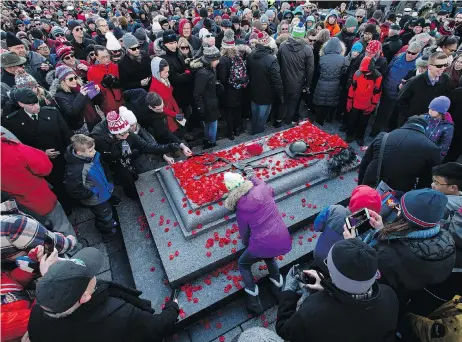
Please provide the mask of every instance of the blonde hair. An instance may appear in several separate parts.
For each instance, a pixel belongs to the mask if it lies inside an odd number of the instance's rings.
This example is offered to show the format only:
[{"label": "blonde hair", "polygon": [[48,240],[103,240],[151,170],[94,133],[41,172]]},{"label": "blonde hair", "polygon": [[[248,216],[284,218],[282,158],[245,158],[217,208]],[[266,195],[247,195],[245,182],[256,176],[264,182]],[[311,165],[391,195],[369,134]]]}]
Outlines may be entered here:
[{"label": "blonde hair", "polygon": [[82,134],[76,134],[71,137],[71,142],[72,146],[75,151],[83,152],[92,147],[96,144],[95,143],[94,139],[86,135]]}]

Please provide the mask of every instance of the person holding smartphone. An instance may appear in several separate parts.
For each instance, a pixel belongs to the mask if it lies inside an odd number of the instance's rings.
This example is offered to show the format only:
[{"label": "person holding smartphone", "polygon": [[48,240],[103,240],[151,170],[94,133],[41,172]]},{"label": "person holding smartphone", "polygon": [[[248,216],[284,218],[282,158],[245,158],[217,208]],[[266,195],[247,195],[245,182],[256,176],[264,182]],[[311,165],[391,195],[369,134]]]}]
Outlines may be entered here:
[{"label": "person holding smartphone", "polygon": [[[293,342],[306,342],[309,335],[309,342],[340,341],[346,342],[361,341],[394,341],[398,318],[398,299],[392,288],[386,285],[379,284],[376,280],[376,275],[378,268],[378,253],[370,246],[358,239],[348,239],[337,242],[330,250],[325,262],[329,273],[329,277],[325,277],[313,270],[304,270],[308,283],[301,283],[295,267],[291,268],[286,278],[285,286],[279,296],[279,305],[276,324],[276,332],[285,340]],[[300,287],[306,287],[310,292],[297,311],[297,303],[300,298]]]}]

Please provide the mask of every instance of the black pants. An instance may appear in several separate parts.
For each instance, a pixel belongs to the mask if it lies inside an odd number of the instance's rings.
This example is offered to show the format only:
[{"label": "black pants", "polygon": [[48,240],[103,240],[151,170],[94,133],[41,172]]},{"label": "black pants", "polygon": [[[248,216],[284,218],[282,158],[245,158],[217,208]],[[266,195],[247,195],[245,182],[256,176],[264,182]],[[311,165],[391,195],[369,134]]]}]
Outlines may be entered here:
[{"label": "black pants", "polygon": [[65,164],[64,156],[60,155],[56,159],[51,159],[53,166],[51,173],[45,178],[53,187],[52,192],[57,196],[58,200],[66,213],[71,211],[77,204],[68,194],[65,188],[64,182]]},{"label": "black pants", "polygon": [[348,113],[348,123],[347,136],[352,138],[356,138],[358,140],[363,140],[370,116],[370,114],[364,114],[364,112],[355,108],[351,108],[353,109]]},{"label": "black pants", "polygon": [[301,99],[301,93],[296,93],[294,94],[284,94],[284,103],[280,107],[279,121],[285,117],[285,124],[290,124],[294,121],[299,121],[299,111],[298,109],[300,105]]},{"label": "black pants", "polygon": [[242,124],[242,108],[243,107],[240,106],[236,107],[224,107],[224,114],[227,126],[227,135],[230,136],[235,133],[236,133],[241,130]]},{"label": "black pants", "polygon": [[92,206],[87,206],[90,210],[95,216],[95,226],[101,234],[105,234],[110,233],[113,227],[114,222],[113,209],[110,201],[108,201]]},{"label": "black pants", "polygon": [[392,127],[394,122],[393,115],[395,108],[396,103],[396,99],[390,98],[385,90],[380,100],[380,104],[378,108],[376,118],[374,124],[373,124],[371,133],[376,134],[380,133],[382,131],[390,131],[391,125]]},{"label": "black pants", "polygon": [[321,125],[323,125],[327,117],[332,117],[334,113],[335,109],[335,107],[329,106],[317,106],[316,109],[316,122]]},{"label": "black pants", "polygon": [[111,169],[115,178],[116,178],[118,184],[122,185],[125,195],[131,199],[137,201],[139,200],[137,191],[134,182],[138,179],[138,175],[122,165],[120,162],[118,162],[111,165]]}]

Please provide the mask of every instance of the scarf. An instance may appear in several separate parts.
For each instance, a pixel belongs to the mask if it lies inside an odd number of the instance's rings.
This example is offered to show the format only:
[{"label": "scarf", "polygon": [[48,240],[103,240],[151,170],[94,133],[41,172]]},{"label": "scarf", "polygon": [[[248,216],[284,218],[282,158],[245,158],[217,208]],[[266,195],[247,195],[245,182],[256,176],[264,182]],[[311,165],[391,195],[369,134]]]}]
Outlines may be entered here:
[{"label": "scarf", "polygon": [[418,230],[412,231],[402,235],[392,234],[388,236],[388,237],[384,239],[379,237],[379,231],[372,232],[367,235],[364,241],[366,243],[370,246],[373,247],[379,243],[384,242],[388,243],[392,240],[397,240],[408,239],[412,240],[421,239],[426,239],[431,238],[435,236],[439,233],[441,229],[439,225],[435,226],[435,227],[423,230]]},{"label": "scarf", "polygon": [[142,57],[143,57],[141,53],[137,56],[134,56],[130,54],[128,54],[130,58],[131,59],[137,62],[137,63],[141,63],[142,59]]}]

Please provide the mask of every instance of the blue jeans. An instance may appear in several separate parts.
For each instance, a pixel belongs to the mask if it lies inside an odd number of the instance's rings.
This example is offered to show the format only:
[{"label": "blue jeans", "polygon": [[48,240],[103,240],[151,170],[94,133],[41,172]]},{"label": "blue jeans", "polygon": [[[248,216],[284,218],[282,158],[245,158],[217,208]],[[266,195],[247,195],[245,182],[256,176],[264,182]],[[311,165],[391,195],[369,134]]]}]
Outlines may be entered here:
[{"label": "blue jeans", "polygon": [[255,291],[255,285],[253,277],[251,270],[251,266],[257,262],[263,259],[267,266],[270,277],[279,282],[280,278],[279,268],[274,258],[264,258],[252,256],[248,251],[248,249],[246,249],[239,258],[238,263],[238,267],[243,279],[244,284],[247,289],[251,291]]},{"label": "blue jeans", "polygon": [[252,134],[256,134],[264,132],[265,126],[265,124],[271,111],[271,105],[261,105],[257,104],[252,101],[251,104],[251,122]]},{"label": "blue jeans", "polygon": [[204,122],[203,120],[202,125],[203,123],[204,133],[204,139],[208,140],[211,144],[215,144],[216,143],[217,125],[217,121],[208,122]]}]

